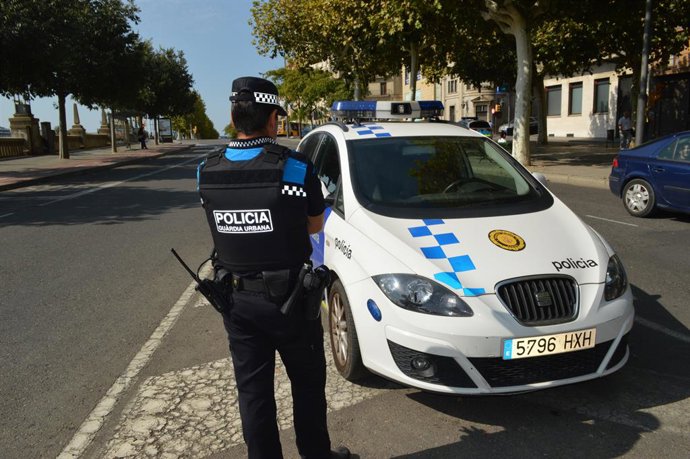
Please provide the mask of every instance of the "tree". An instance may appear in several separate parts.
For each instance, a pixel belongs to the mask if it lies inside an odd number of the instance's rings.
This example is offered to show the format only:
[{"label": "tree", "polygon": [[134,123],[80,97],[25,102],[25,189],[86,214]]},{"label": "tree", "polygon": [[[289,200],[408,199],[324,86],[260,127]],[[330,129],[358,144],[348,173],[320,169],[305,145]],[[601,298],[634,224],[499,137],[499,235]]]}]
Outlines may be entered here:
[{"label": "tree", "polygon": [[321,118],[320,111],[322,107],[330,107],[335,99],[348,99],[351,93],[342,80],[333,78],[331,74],[323,70],[310,68],[285,67],[267,72],[265,76],[275,82],[281,95],[292,108],[298,122],[311,119],[313,114],[315,118]]},{"label": "tree", "polygon": [[361,97],[361,87],[378,75],[386,76],[398,72],[400,68],[399,53],[392,53],[390,46],[384,46],[385,42],[376,29],[371,26],[371,18],[375,16],[378,7],[376,2],[359,2],[356,8],[342,0],[268,0],[261,2],[255,0],[252,7],[252,27],[255,38],[254,43],[260,54],[275,57],[279,55],[284,57],[293,65],[300,67],[307,67],[314,64],[327,63],[329,69],[339,74],[348,84],[353,86],[355,100]]},{"label": "tree", "polygon": [[184,114],[172,117],[173,128],[178,131],[185,134],[190,138],[195,137],[199,139],[216,139],[220,136],[218,132],[214,127],[212,121],[207,117],[205,104],[198,92],[192,90],[192,95],[194,99],[191,110]]},{"label": "tree", "polygon": [[149,41],[144,45],[144,54],[143,65],[147,71],[141,76],[142,83],[137,96],[137,102],[133,108],[140,113],[146,114],[150,118],[157,118],[161,116],[180,116],[188,114],[194,110],[198,94],[193,91],[193,78],[188,69],[187,62],[182,51],[177,51],[172,48],[161,48],[155,51]]},{"label": "tree", "polygon": [[119,63],[134,51],[139,36],[131,30],[132,24],[138,23],[138,10],[131,0],[3,0],[0,12],[0,36],[2,53],[0,53],[0,91],[3,95],[22,94],[29,96],[57,96],[59,109],[60,139],[60,158],[69,158],[66,141],[67,128],[65,100],[71,93],[76,99],[88,103],[99,102],[107,98],[113,100],[119,93],[105,98],[102,85],[113,87],[112,83],[119,81],[120,70]]}]

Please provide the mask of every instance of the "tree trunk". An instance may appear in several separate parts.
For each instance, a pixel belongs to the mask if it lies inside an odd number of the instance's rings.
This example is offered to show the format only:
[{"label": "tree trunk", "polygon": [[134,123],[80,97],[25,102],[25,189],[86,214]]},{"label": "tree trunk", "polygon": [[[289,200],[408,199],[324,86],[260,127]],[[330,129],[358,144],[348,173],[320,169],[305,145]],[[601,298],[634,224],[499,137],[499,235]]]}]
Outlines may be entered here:
[{"label": "tree trunk", "polygon": [[410,41],[410,78],[411,100],[415,102],[416,98],[417,76],[418,70],[417,71],[418,63],[418,53],[419,51],[417,45],[414,41]]},{"label": "tree trunk", "polygon": [[534,75],[532,86],[533,95],[539,109],[537,120],[538,120],[538,143],[545,146],[548,142],[547,129],[547,108],[546,93],[544,85],[544,76],[540,74],[533,69]]},{"label": "tree trunk", "polygon": [[58,93],[59,117],[59,128],[60,132],[59,141],[59,159],[69,159],[69,153],[67,137],[67,130],[66,126],[67,122],[66,115],[66,94],[62,93]]},{"label": "tree trunk", "polygon": [[358,75],[355,75],[353,84],[354,88],[354,92],[353,97],[355,101],[359,101],[361,99],[360,80]]},{"label": "tree trunk", "polygon": [[533,60],[531,43],[525,20],[518,14],[514,14],[511,32],[515,37],[517,60],[516,100],[513,146],[512,153],[520,163],[526,166],[531,165],[529,126],[529,121],[531,109],[531,97],[532,65]]},{"label": "tree trunk", "polygon": [[[517,77],[515,87],[516,97],[512,149],[512,154],[522,164],[526,166],[531,165],[531,158],[529,148],[529,120],[531,108],[531,95],[533,72],[533,56],[529,29],[526,17],[512,1],[500,2],[485,0],[485,10],[480,13],[485,20],[492,20],[497,23],[502,32],[514,36],[516,44]],[[526,14],[537,14],[532,11]]]},{"label": "tree trunk", "polygon": [[156,117],[151,121],[153,122],[154,132],[154,139],[155,145],[159,145],[159,119],[160,118]]},{"label": "tree trunk", "polygon": [[116,154],[117,150],[117,141],[115,129],[115,113],[113,108],[111,108],[110,126],[111,146],[111,152]]},{"label": "tree trunk", "polygon": [[651,24],[652,4],[651,0],[646,0],[643,40],[643,48],[641,58],[639,90],[637,101],[637,107],[635,145],[639,145],[643,143],[645,137],[644,133],[646,109],[649,72],[648,60],[650,44],[650,34]]}]

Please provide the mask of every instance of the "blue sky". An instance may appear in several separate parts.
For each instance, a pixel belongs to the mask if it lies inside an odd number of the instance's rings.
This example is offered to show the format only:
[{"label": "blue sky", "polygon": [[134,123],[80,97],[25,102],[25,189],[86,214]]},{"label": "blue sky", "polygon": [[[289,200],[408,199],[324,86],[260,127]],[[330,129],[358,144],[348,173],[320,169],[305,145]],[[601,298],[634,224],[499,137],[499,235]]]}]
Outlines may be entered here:
[{"label": "blue sky", "polygon": [[[151,39],[155,47],[171,47],[184,52],[190,73],[194,76],[194,86],[206,104],[208,115],[219,132],[229,123],[230,104],[229,100],[231,83],[234,78],[247,75],[257,76],[269,70],[284,66],[281,58],[273,60],[259,55],[251,43],[252,37],[249,23],[252,0],[134,0],[140,9],[140,23],[134,27],[143,39]],[[54,127],[58,121],[57,98],[45,98],[32,101],[32,113],[41,121],[50,121]],[[88,132],[95,132],[100,125],[100,111],[79,106],[80,122]],[[9,119],[15,110],[11,99],[0,98],[0,126],[9,127]],[[69,129],[73,123],[72,106],[73,102],[70,98],[67,105],[67,123]]]}]

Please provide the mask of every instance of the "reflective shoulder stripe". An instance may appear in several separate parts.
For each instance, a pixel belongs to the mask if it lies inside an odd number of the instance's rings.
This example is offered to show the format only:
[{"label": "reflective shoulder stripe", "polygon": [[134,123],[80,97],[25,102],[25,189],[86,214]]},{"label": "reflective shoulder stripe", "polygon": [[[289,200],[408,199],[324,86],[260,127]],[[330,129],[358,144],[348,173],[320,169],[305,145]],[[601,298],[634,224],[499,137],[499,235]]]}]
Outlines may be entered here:
[{"label": "reflective shoulder stripe", "polygon": [[263,151],[263,147],[258,148],[242,149],[226,148],[225,155],[226,159],[233,161],[243,161],[250,160],[254,158]]},{"label": "reflective shoulder stripe", "polygon": [[283,181],[300,185],[304,185],[307,167],[306,163],[290,156],[286,161],[285,166],[283,172]]}]

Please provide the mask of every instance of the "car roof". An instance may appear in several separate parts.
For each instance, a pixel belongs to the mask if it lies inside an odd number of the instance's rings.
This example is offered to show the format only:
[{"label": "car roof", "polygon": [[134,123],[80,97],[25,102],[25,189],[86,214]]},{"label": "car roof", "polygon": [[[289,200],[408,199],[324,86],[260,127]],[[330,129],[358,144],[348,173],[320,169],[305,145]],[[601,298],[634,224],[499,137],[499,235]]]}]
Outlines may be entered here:
[{"label": "car roof", "polygon": [[354,140],[358,139],[400,137],[433,136],[485,137],[475,131],[470,130],[453,123],[420,121],[418,122],[364,122],[360,124],[350,124],[346,125],[347,131],[342,129],[343,124],[330,123],[322,126],[310,132],[309,135],[318,132],[327,131],[333,133],[339,133],[343,136],[345,140]]}]

